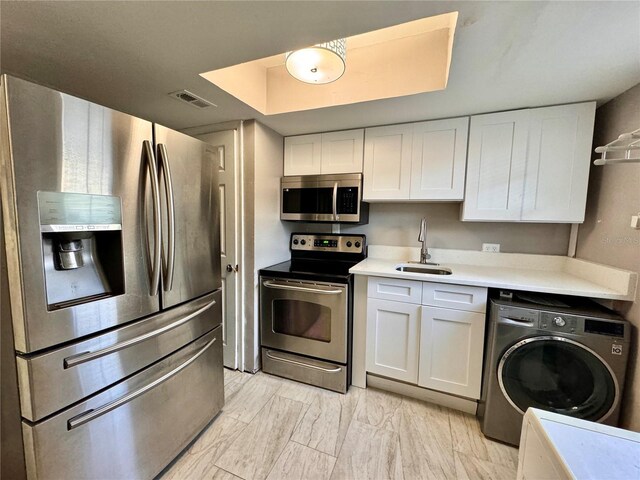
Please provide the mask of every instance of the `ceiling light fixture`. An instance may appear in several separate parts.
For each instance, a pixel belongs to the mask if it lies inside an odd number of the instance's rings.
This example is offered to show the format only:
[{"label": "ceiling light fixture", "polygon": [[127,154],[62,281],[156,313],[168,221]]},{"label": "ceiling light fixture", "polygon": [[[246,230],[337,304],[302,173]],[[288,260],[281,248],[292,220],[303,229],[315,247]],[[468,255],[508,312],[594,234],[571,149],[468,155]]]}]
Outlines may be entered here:
[{"label": "ceiling light fixture", "polygon": [[303,49],[286,53],[286,69],[294,78],[305,83],[314,84],[326,84],[337,80],[344,74],[346,66],[346,40],[342,38],[319,44]]}]

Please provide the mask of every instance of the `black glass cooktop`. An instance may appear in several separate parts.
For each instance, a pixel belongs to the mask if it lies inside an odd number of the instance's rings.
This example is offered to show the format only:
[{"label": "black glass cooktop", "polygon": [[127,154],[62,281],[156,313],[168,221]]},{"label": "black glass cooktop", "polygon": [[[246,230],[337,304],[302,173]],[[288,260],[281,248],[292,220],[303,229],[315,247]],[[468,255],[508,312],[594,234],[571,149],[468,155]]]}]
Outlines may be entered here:
[{"label": "black glass cooktop", "polygon": [[280,263],[260,270],[260,275],[266,276],[273,275],[280,278],[299,279],[314,279],[320,281],[324,281],[342,283],[347,283],[351,276],[348,270],[356,264],[352,262],[309,260],[301,260],[297,259]]}]

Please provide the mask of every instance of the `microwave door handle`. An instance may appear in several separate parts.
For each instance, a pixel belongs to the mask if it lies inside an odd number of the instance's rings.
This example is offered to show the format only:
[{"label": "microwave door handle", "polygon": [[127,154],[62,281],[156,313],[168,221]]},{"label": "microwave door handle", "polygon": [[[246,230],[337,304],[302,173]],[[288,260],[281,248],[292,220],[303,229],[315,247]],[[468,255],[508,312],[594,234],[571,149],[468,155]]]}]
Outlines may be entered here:
[{"label": "microwave door handle", "polygon": [[175,213],[174,194],[167,150],[165,144],[158,144],[158,155],[162,170],[167,207],[168,238],[167,257],[165,257],[163,252],[163,259],[166,259],[166,263],[164,279],[164,290],[167,291],[171,290],[173,281],[175,260]]},{"label": "microwave door handle", "polygon": [[153,208],[153,231],[154,251],[152,255],[152,263],[151,282],[150,295],[154,296],[158,295],[161,269],[161,242],[160,209],[160,202],[158,178],[153,150],[150,141],[146,140],[142,143],[149,171],[152,194]]},{"label": "microwave door handle", "polygon": [[337,209],[337,199],[338,187],[338,183],[337,180],[334,184],[333,189],[333,206],[332,204],[333,210],[333,220],[336,221],[338,220]]}]

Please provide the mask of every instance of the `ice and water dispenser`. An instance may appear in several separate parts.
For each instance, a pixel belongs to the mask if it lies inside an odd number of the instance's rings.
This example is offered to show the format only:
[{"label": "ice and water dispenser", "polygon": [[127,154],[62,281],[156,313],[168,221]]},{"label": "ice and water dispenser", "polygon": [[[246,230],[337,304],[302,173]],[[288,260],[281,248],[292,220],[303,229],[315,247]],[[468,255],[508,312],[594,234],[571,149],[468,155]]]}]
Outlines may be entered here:
[{"label": "ice and water dispenser", "polygon": [[100,195],[40,191],[38,195],[39,214],[47,303],[48,310],[53,310],[100,299],[106,297],[124,293],[124,266],[121,201],[119,197]]}]

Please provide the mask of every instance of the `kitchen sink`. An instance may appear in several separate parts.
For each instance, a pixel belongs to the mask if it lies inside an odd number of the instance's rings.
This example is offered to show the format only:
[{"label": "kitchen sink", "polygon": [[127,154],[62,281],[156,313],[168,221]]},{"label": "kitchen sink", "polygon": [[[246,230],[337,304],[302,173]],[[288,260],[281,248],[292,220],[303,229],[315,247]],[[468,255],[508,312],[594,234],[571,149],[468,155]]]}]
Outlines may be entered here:
[{"label": "kitchen sink", "polygon": [[451,269],[443,267],[427,265],[416,264],[410,265],[406,265],[402,264],[395,267],[396,271],[411,273],[418,273],[432,275],[448,275],[452,274]]}]

